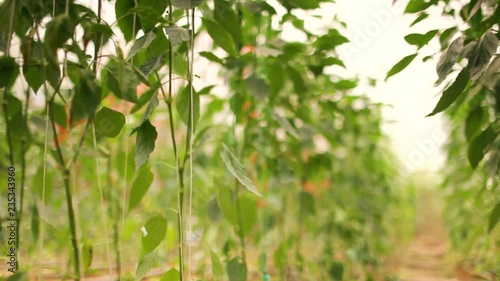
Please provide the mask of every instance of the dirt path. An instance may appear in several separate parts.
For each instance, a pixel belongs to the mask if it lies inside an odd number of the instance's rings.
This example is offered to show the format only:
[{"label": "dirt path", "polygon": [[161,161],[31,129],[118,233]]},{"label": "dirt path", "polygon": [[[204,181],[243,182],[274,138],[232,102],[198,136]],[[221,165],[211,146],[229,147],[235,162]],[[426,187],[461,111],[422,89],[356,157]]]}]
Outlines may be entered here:
[{"label": "dirt path", "polygon": [[446,273],[450,271],[448,270],[444,260],[446,253],[446,240],[431,229],[426,233],[424,232],[416,235],[416,236],[402,260],[399,268],[398,275],[400,281],[454,281],[457,279],[451,278],[447,278]]},{"label": "dirt path", "polygon": [[406,251],[402,256],[399,265],[398,276],[400,281],[456,281],[457,279],[449,277],[453,273],[449,265],[445,261],[447,253],[447,237],[443,222],[440,216],[441,212],[438,199],[428,194],[421,194],[417,209],[417,228],[413,240]]}]

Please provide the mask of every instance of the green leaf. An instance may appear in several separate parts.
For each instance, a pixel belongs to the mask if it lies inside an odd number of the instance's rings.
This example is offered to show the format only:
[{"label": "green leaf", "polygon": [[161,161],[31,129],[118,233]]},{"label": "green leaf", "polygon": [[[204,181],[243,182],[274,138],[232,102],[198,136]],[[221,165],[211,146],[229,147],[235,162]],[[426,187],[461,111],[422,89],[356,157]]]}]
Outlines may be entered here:
[{"label": "green leaf", "polygon": [[247,267],[245,263],[240,261],[239,258],[234,258],[227,263],[226,266],[227,274],[228,272],[229,281],[247,281]]},{"label": "green leaf", "polygon": [[224,273],[224,269],[219,257],[212,249],[210,249],[211,259],[212,269],[212,273],[216,280],[220,280],[223,277]]},{"label": "green leaf", "polygon": [[476,46],[468,58],[469,60],[467,67],[469,69],[471,80],[474,81],[480,76],[488,65],[492,56],[494,55],[498,47],[499,40],[493,32],[487,32]]},{"label": "green leaf", "polygon": [[300,208],[301,214],[302,216],[306,215],[311,215],[315,214],[315,202],[314,198],[311,193],[304,191],[300,193]]},{"label": "green leaf", "polygon": [[172,46],[176,46],[182,43],[183,42],[188,42],[190,39],[190,33],[188,29],[180,27],[176,25],[172,25],[164,27],[164,31],[170,41]]},{"label": "green leaf", "polygon": [[192,9],[197,7],[204,1],[202,0],[171,0],[172,5],[177,8],[182,9]]},{"label": "green leaf", "polygon": [[[191,84],[188,84],[176,97],[176,108],[182,121],[187,125],[189,125],[191,116]],[[193,121],[195,128],[198,121],[200,117],[200,98],[198,93],[193,88],[193,102],[192,107],[193,111],[193,116],[194,120]]]},{"label": "green leaf", "polygon": [[218,188],[216,199],[217,199],[217,203],[225,219],[235,226],[238,225],[236,205],[235,202],[235,196],[227,186],[223,185],[216,181]]},{"label": "green leaf", "polygon": [[186,77],[187,73],[187,64],[185,55],[178,52],[177,51],[174,55],[174,65],[173,67],[174,73],[182,77]]},{"label": "green leaf", "polygon": [[40,232],[40,218],[38,209],[37,204],[33,204],[30,209],[31,209],[32,218],[31,219],[31,230],[33,237],[34,242],[38,241],[39,236]]},{"label": "green leaf", "polygon": [[59,87],[58,86],[60,79],[61,74],[60,72],[59,65],[55,63],[50,63],[45,65],[45,75],[47,78],[47,80],[53,88]]},{"label": "green leaf", "polygon": [[96,129],[102,134],[107,137],[112,138],[116,137],[121,131],[125,123],[125,116],[120,112],[114,110],[107,107],[103,107],[96,113],[94,122]]},{"label": "green leaf", "polygon": [[32,89],[35,93],[36,93],[43,84],[45,80],[44,69],[40,63],[39,63],[31,62],[33,63],[28,63],[26,67],[23,71],[24,76],[28,84]]},{"label": "green leaf", "polygon": [[[140,27],[144,32],[148,32],[154,29],[157,24],[167,24],[170,22],[164,18],[163,14],[165,10],[167,2],[158,0],[138,0],[138,6],[129,10],[128,13],[132,15],[136,15],[140,19],[136,22],[140,22]],[[157,2],[159,8],[155,8],[141,4],[143,2],[150,2],[152,3]]]},{"label": "green leaf", "polygon": [[208,33],[215,43],[223,49],[230,55],[236,57],[238,54],[235,43],[230,33],[223,28],[220,24],[207,18],[202,18],[203,24],[206,28]]},{"label": "green leaf", "polygon": [[428,44],[431,39],[438,33],[438,30],[432,30],[424,34],[410,34],[404,37],[407,42],[412,45],[416,45],[419,49]]},{"label": "green leaf", "polygon": [[[473,17],[480,9],[483,1],[482,0],[478,0],[476,1],[472,1],[468,4],[469,8],[469,11],[468,16],[466,20],[466,22],[470,22],[470,21]],[[471,5],[475,2],[474,6]]]},{"label": "green leaf", "polygon": [[72,38],[75,32],[75,26],[71,20],[68,14],[64,13],[60,14],[51,20],[47,25],[45,36],[45,42],[53,53],[55,53],[57,49],[62,47],[65,42],[71,38]]},{"label": "green leaf", "polygon": [[403,59],[402,59],[391,68],[387,74],[386,79],[385,77],[386,82],[388,78],[400,72],[406,68],[415,58],[418,54],[415,54],[404,57]]},{"label": "green leaf", "polygon": [[141,23],[142,28],[145,32],[149,31],[154,28],[157,23],[166,22],[163,17],[163,14],[167,8],[168,2],[163,0],[137,0],[138,6],[134,9],[137,14],[137,9],[143,9],[148,12],[146,13],[139,14],[139,18]]},{"label": "green leaf", "polygon": [[136,178],[134,179],[130,193],[130,197],[128,207],[129,212],[135,208],[140,202],[146,193],[149,189],[152,183],[154,178],[149,166],[145,164],[139,171]]},{"label": "green leaf", "polygon": [[158,135],[155,127],[147,119],[141,126],[137,128],[136,132],[137,132],[136,144],[135,153],[135,157],[136,169],[138,169],[148,160],[151,153],[155,148],[155,142]]},{"label": "green leaf", "polygon": [[139,52],[144,49],[148,48],[152,41],[156,38],[156,34],[152,31],[149,31],[143,36],[135,41],[131,49],[127,58],[127,60],[131,59],[133,57]]},{"label": "green leaf", "polygon": [[469,142],[468,151],[468,158],[471,166],[474,170],[478,166],[479,162],[484,158],[484,156],[488,151],[491,145],[497,137],[498,133],[494,130],[491,125],[476,137],[474,139],[470,144]]},{"label": "green leaf", "polygon": [[431,6],[436,1],[432,1],[426,2],[423,0],[411,0],[408,4],[405,10],[405,13],[416,13],[425,10]]},{"label": "green leaf", "polygon": [[163,274],[160,280],[161,281],[179,281],[180,279],[180,273],[177,269],[173,268],[172,268]]},{"label": "green leaf", "polygon": [[82,260],[83,268],[86,269],[90,268],[93,258],[93,245],[91,241],[85,241],[82,246],[82,251],[81,249],[82,255]]},{"label": "green leaf", "polygon": [[492,211],[489,220],[488,233],[491,233],[500,220],[500,202],[498,202]]},{"label": "green leaf", "polygon": [[267,81],[269,85],[269,90],[271,94],[272,97],[276,97],[284,88],[285,82],[287,79],[286,74],[286,70],[283,65],[281,61],[275,60],[270,63],[267,67]]},{"label": "green leaf", "polygon": [[0,60],[0,88],[4,87],[9,88],[14,84],[17,77],[19,73],[19,66],[16,62],[14,58],[10,57],[1,57]]},{"label": "green leaf", "polygon": [[[238,218],[238,214],[241,219],[242,229],[243,233],[249,233],[255,225],[257,221],[258,216],[257,209],[257,204],[255,199],[248,196],[243,196],[236,197],[234,193],[226,186],[216,182],[217,187],[218,185],[217,199],[217,203],[224,217],[231,225],[235,227],[239,227],[240,225]],[[239,205],[239,212],[238,210],[237,205]]]},{"label": "green leaf", "polygon": [[206,207],[206,213],[210,220],[210,221],[214,222],[219,221],[219,220],[221,216],[221,211],[218,205],[216,197],[213,197],[207,202]]},{"label": "green leaf", "polygon": [[426,116],[432,116],[447,109],[451,104],[453,104],[456,100],[462,93],[466,87],[469,81],[469,74],[467,69],[463,69],[457,77],[454,83],[444,91],[439,101],[433,111]]},{"label": "green leaf", "polygon": [[289,247],[288,245],[289,240],[282,239],[282,241],[276,249],[273,256],[274,263],[278,268],[282,270],[285,268],[287,259],[287,251]]},{"label": "green leaf", "polygon": [[333,262],[329,270],[330,277],[335,281],[341,281],[343,280],[344,272],[344,266],[342,263],[338,262]]},{"label": "green leaf", "polygon": [[[495,92],[495,88],[500,86],[500,56],[496,56],[485,71],[481,77],[481,82],[483,86],[493,92]],[[497,92],[498,94],[498,89]]]},{"label": "green leaf", "polygon": [[90,70],[80,70],[79,80],[75,87],[75,93],[72,99],[70,113],[70,125],[72,126],[83,119],[91,117],[95,112],[101,100],[101,88],[96,79],[94,75]]},{"label": "green leaf", "polygon": [[143,75],[148,76],[153,73],[153,72],[158,70],[164,65],[166,61],[166,57],[165,54],[162,54],[151,58],[142,64],[139,69],[143,74]]},{"label": "green leaf", "polygon": [[425,19],[428,18],[429,14],[428,14],[424,12],[425,13],[421,13],[411,24],[410,27],[415,25]]},{"label": "green leaf", "polygon": [[208,86],[207,86],[201,89],[198,93],[200,96],[206,95],[209,95],[211,91],[215,86],[216,85],[210,85]]},{"label": "green leaf", "polygon": [[115,16],[117,20],[118,25],[124,36],[127,41],[131,41],[137,33],[141,28],[140,21],[136,20],[138,18],[129,12],[135,7],[135,0],[116,0],[115,7]]},{"label": "green leaf", "polygon": [[459,29],[455,26],[447,29],[440,33],[439,40],[441,45],[441,49],[444,49],[453,36],[458,30]]},{"label": "green leaf", "polygon": [[[143,72],[134,65],[130,63],[127,62],[126,64],[130,66],[134,71],[134,72],[139,80],[144,84],[149,87],[151,87],[151,84],[148,79]],[[136,87],[136,91],[137,93],[137,89]]]},{"label": "green leaf", "polygon": [[238,21],[238,17],[235,11],[232,6],[234,2],[225,0],[215,0],[214,15],[214,19],[231,34],[235,42],[241,41],[241,25]]},{"label": "green leaf", "polygon": [[146,254],[140,261],[136,270],[136,274],[135,281],[141,281],[147,274],[151,269],[156,259],[156,254],[155,252],[151,252],[147,254]]},{"label": "green leaf", "polygon": [[146,231],[146,235],[142,237],[142,245],[145,252],[148,253],[152,251],[157,248],[165,237],[167,229],[167,220],[161,215],[156,215],[148,220],[148,221],[144,227]]},{"label": "green leaf", "polygon": [[[90,23],[90,27],[86,30],[88,38],[92,40],[93,41],[95,46],[104,46],[114,34],[112,28],[107,24]],[[86,36],[84,33],[84,37]]]},{"label": "green leaf", "polygon": [[298,93],[302,93],[306,91],[307,91],[308,88],[305,81],[304,80],[302,74],[296,69],[290,66],[287,67],[288,74],[290,77],[294,86],[295,91]]},{"label": "green leaf", "polygon": [[258,77],[254,74],[253,74],[245,80],[245,83],[246,87],[253,96],[262,101],[266,99],[269,95],[269,87],[265,80]]},{"label": "green leaf", "polygon": [[250,232],[257,222],[258,216],[257,208],[257,204],[255,198],[248,195],[242,195],[238,197],[239,202],[239,210],[240,208],[239,214],[241,217],[242,228],[244,236]]},{"label": "green leaf", "polygon": [[321,65],[325,66],[338,65],[344,68],[345,68],[345,65],[343,61],[336,57],[326,57],[328,58],[323,58],[321,61]]},{"label": "green leaf", "polygon": [[[43,202],[46,203],[50,202],[53,192],[54,181],[55,175],[53,169],[47,169],[44,174],[44,171],[43,163],[37,170],[32,180],[32,186],[33,190],[40,200],[45,197]],[[44,177],[46,182],[45,187],[45,192],[43,188]]]},{"label": "green leaf", "polygon": [[132,66],[128,65],[124,61],[120,61],[115,64],[108,66],[107,77],[107,85],[110,90],[114,93],[116,97],[132,102],[137,102],[137,86],[140,82],[135,71]]},{"label": "green leaf", "polygon": [[168,52],[169,46],[169,39],[167,39],[166,35],[162,28],[157,28],[159,29],[155,29],[156,33],[156,37],[150,45],[148,50],[148,54],[152,57],[159,56],[161,55],[166,56]]},{"label": "green leaf", "polygon": [[319,51],[324,50],[322,51],[327,51],[335,49],[336,47],[349,42],[349,39],[344,36],[336,29],[330,29],[327,34],[324,35],[317,38],[317,39],[313,44]]},{"label": "green leaf", "polygon": [[135,113],[138,111],[147,103],[149,104],[153,95],[156,95],[158,90],[160,86],[159,84],[155,84],[154,86],[144,93],[139,97],[138,101],[130,111],[131,114]]},{"label": "green leaf", "polygon": [[483,109],[481,106],[477,106],[471,111],[470,111],[467,117],[465,125],[465,135],[468,142],[472,141],[473,138],[480,132],[482,120],[483,120]]},{"label": "green leaf", "polygon": [[210,61],[217,63],[221,65],[224,65],[224,61],[211,52],[200,52],[199,55],[205,58]]},{"label": "green leaf", "polygon": [[355,88],[356,86],[357,88],[358,82],[354,80],[350,80],[344,79],[334,83],[336,88],[340,90],[349,90]]},{"label": "green leaf", "polygon": [[146,120],[149,120],[154,111],[159,105],[159,100],[156,91],[151,97],[148,106],[145,111],[141,117],[139,124],[137,127],[141,126]]},{"label": "green leaf", "polygon": [[277,113],[273,111],[272,116],[282,127],[284,129],[293,137],[297,139],[301,139],[300,138],[298,131],[292,126],[288,120]]},{"label": "green leaf", "polygon": [[448,49],[444,52],[442,54],[438,62],[437,67],[438,80],[437,84],[439,84],[445,79],[452,68],[455,64],[463,49],[464,45],[463,46],[464,41],[463,37],[459,37],[451,43]]},{"label": "green leaf", "polygon": [[223,150],[222,148],[221,156],[227,168],[231,173],[242,185],[246,187],[246,189],[257,196],[262,196],[257,190],[251,179],[247,176],[246,172],[243,166],[240,162],[227,146],[223,143]]},{"label": "green leaf", "polygon": [[292,8],[308,9],[314,9],[319,8],[319,0],[284,0],[285,3],[284,4],[289,7]]}]

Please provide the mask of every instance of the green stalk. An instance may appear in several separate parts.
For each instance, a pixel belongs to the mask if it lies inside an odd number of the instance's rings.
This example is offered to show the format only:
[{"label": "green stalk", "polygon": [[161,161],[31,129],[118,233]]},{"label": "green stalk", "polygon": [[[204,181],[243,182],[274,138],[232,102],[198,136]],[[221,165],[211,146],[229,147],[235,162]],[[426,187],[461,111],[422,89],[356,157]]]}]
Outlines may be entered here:
[{"label": "green stalk", "polygon": [[4,88],[4,92],[2,104],[3,108],[4,117],[6,124],[6,133],[8,149],[8,155],[10,166],[14,166],[14,158],[12,146],[12,140],[10,132],[9,124],[8,111],[8,103],[6,99],[7,94],[7,90],[8,89]]},{"label": "green stalk", "polygon": [[[183,174],[183,167],[180,166],[176,137],[175,139],[175,127],[174,123],[172,98],[173,88],[173,47],[169,39],[169,50],[168,52],[169,62],[168,78],[169,76],[168,87],[168,99],[167,99],[162,87],[160,87],[167,106],[171,139],[177,168],[178,188],[177,192],[178,194],[178,211],[177,215],[179,247],[178,248],[179,270],[179,280],[184,281],[184,271],[183,248],[184,241],[183,236],[184,236],[183,229],[183,214],[182,210],[183,202],[184,183]],[[168,18],[171,26],[173,18],[172,17],[173,7],[170,0],[168,3]],[[156,72],[157,79],[161,82],[158,73]]]},{"label": "green stalk", "polygon": [[[282,203],[283,202],[281,210],[281,222],[279,231],[280,233],[280,237],[283,237],[283,239],[286,239],[286,233],[285,228],[286,230],[286,224],[287,200],[287,195],[285,192],[283,195]],[[282,281],[285,281],[285,267],[282,267],[280,271],[280,276]],[[284,263],[285,265],[289,262],[288,261],[287,255],[285,255],[285,259],[286,259]]]},{"label": "green stalk", "polygon": [[[8,147],[8,154],[9,162],[11,167],[14,167],[14,158],[12,146],[12,140],[10,132],[9,124],[8,111],[8,106],[6,98],[7,92],[7,88],[4,88],[4,93],[2,102],[3,110],[6,125],[6,135]],[[15,243],[16,248],[19,249],[18,244],[20,216],[20,214],[16,209],[16,221],[17,223]],[[17,271],[19,266],[17,261],[14,269]],[[17,252],[16,255],[17,257]]]},{"label": "green stalk", "polygon": [[23,209],[24,196],[24,192],[26,179],[26,160],[27,146],[26,148],[28,129],[28,118],[29,96],[29,88],[26,91],[26,98],[23,116],[24,118],[24,125],[25,127],[24,134],[21,140],[21,179],[20,194],[20,198],[19,202],[20,202],[18,214],[18,226],[16,229],[16,246],[20,249],[19,233],[21,225]]},{"label": "green stalk", "polygon": [[238,234],[240,242],[242,260],[246,265],[246,253],[245,236],[243,227],[243,223],[241,210],[240,201],[238,195],[240,187],[240,183],[236,183],[235,198],[236,196],[236,207],[238,223]]},{"label": "green stalk", "polygon": [[297,197],[298,212],[297,219],[297,231],[296,252],[296,257],[300,255],[302,244],[302,229],[303,231],[302,224],[303,218],[302,214],[303,214],[302,210],[301,197],[301,186],[305,186],[304,185],[306,181],[304,178],[299,182],[302,183],[298,186]]},{"label": "green stalk", "polygon": [[[107,198],[110,203],[108,210],[109,217],[113,218],[113,243],[115,254],[115,259],[117,270],[118,280],[121,280],[121,257],[119,247],[119,235],[118,218],[114,219],[117,214],[119,213],[117,209],[118,205],[118,200],[115,200],[115,196],[113,194],[111,189],[105,188]],[[112,159],[111,153],[109,153],[107,161],[107,169],[108,171],[107,176],[108,186],[113,186],[111,181]]]},{"label": "green stalk", "polygon": [[[55,125],[53,107],[49,105],[49,111],[51,124],[53,131],[53,135],[56,147],[56,150],[60,167],[63,169],[63,179],[66,196],[66,200],[67,204],[69,221],[70,222],[71,242],[73,248],[74,260],[74,270],[76,275],[75,280],[80,280],[81,273],[80,272],[80,257],[77,242],[76,226],[75,217],[73,206],[73,203],[70,185],[70,170],[66,167],[65,162],[58,138],[57,130]],[[53,99],[49,102],[53,104]]]}]

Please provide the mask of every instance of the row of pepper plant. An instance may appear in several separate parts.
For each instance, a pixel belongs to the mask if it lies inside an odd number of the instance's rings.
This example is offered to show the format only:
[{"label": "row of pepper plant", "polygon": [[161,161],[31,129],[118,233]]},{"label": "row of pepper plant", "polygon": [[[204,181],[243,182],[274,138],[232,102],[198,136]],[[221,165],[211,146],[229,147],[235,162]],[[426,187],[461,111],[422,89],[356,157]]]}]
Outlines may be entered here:
[{"label": "row of pepper plant", "polygon": [[[428,1],[411,0],[406,7],[405,13],[414,15],[415,19],[411,25],[418,25],[435,19],[437,14],[448,23],[443,29],[434,29],[424,33],[411,33],[404,38],[408,43],[415,46],[417,51],[398,62],[388,73],[388,78],[405,68],[418,58],[435,61],[438,79],[435,85],[443,89],[439,101],[429,116],[444,112],[449,129],[449,138],[443,149],[447,158],[442,174],[444,178],[440,188],[444,193],[446,206],[444,212],[448,226],[451,245],[455,253],[454,262],[464,262],[479,271],[483,270],[500,273],[500,255],[499,251],[500,239],[498,223],[500,219],[499,172],[500,155],[498,118],[500,110],[500,71],[499,42],[500,2],[475,0],[469,1],[437,0]],[[440,44],[432,44],[437,40]],[[438,47],[423,47],[429,45]]]},{"label": "row of pepper plant", "polygon": [[[96,0],[91,5],[69,0],[37,1],[27,0],[4,0],[0,5],[0,84],[2,105],[0,159],[2,174],[15,167],[16,221],[16,273],[2,275],[5,280],[26,280],[33,278],[66,280],[106,274],[117,280],[140,280],[152,276],[164,280],[302,280],[376,280],[384,277],[383,262],[394,247],[394,239],[409,236],[410,198],[398,176],[397,165],[381,128],[381,104],[372,103],[368,97],[351,93],[362,81],[337,75],[344,66],[335,49],[349,40],[340,33],[346,25],[331,14],[321,29],[308,28],[308,19],[321,17],[317,12],[320,7],[335,10],[333,1],[311,0],[250,1],[154,0]],[[0,232],[2,255],[7,253],[9,233]],[[108,22],[104,16],[111,6],[117,19]],[[285,30],[291,30],[306,40],[285,37]],[[9,217],[2,208],[1,222],[6,224]],[[7,198],[7,189],[1,189],[2,198]]]}]

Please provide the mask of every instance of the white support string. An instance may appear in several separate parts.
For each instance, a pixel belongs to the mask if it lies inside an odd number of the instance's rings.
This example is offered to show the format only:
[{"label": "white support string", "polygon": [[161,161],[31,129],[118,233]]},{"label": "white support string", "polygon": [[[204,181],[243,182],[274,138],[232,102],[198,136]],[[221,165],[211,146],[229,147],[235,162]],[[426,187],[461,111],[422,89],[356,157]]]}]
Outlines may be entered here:
[{"label": "white support string", "polygon": [[[40,225],[40,240],[38,258],[39,272],[38,279],[39,281],[43,280],[43,269],[40,263],[41,257],[43,256],[44,238],[44,226],[42,218],[44,217],[45,207],[46,182],[47,168],[47,155],[48,147],[49,125],[49,105],[50,104],[46,103],[46,114],[45,135],[43,157],[43,171],[42,194],[42,198],[41,207],[39,215]],[[53,0],[52,3],[53,7],[52,12],[52,19],[55,15],[55,0]],[[44,94],[47,96],[47,92]]]},{"label": "white support string", "polygon": [[[121,231],[122,235],[124,233],[125,223],[125,218],[127,193],[127,189],[128,181],[127,183],[128,172],[129,142],[129,138],[127,133],[125,150],[124,175],[125,179],[124,180],[122,198],[122,202]],[[135,41],[136,21],[136,14],[133,14],[133,24],[132,31],[133,41]],[[119,252],[123,254],[123,237],[121,238],[119,242]],[[134,5],[137,6],[137,0],[134,0]],[[125,128],[127,125],[127,119],[125,122]],[[132,57],[132,61],[133,63],[133,59]]]},{"label": "white support string", "polygon": [[[193,152],[194,126],[194,88],[193,84],[194,72],[194,39],[195,25],[194,18],[195,8],[193,8],[191,17],[192,21],[191,30],[190,69],[190,108],[190,112],[191,114],[190,119],[190,123],[189,154],[189,167],[190,165],[189,174],[189,234],[191,238],[193,236],[192,225],[192,209],[193,187]],[[191,271],[191,253],[192,247],[191,243],[188,243],[188,281],[190,281]],[[188,13],[188,23],[189,21],[189,11]]]},{"label": "white support string", "polygon": [[[97,183],[100,195],[100,203],[103,220],[104,234],[105,238],[106,250],[107,255],[109,272],[111,277],[113,273],[111,261],[111,256],[109,242],[108,226],[107,217],[102,186],[101,168],[100,165],[99,160],[96,156],[95,160],[97,179]],[[95,129],[95,125],[92,125],[93,140],[94,146],[94,150],[97,150],[97,141]]]},{"label": "white support string", "polygon": [[[127,189],[128,181],[127,183],[128,173],[128,168],[129,146],[129,140],[128,133],[126,139],[125,152],[124,173],[123,189],[122,198],[122,202],[121,207],[122,205],[121,224],[121,231],[122,235],[124,233],[125,223],[125,211],[126,207]],[[123,236],[122,239],[119,239],[119,252],[123,254]],[[125,123],[125,128],[127,125],[127,120]]]}]

